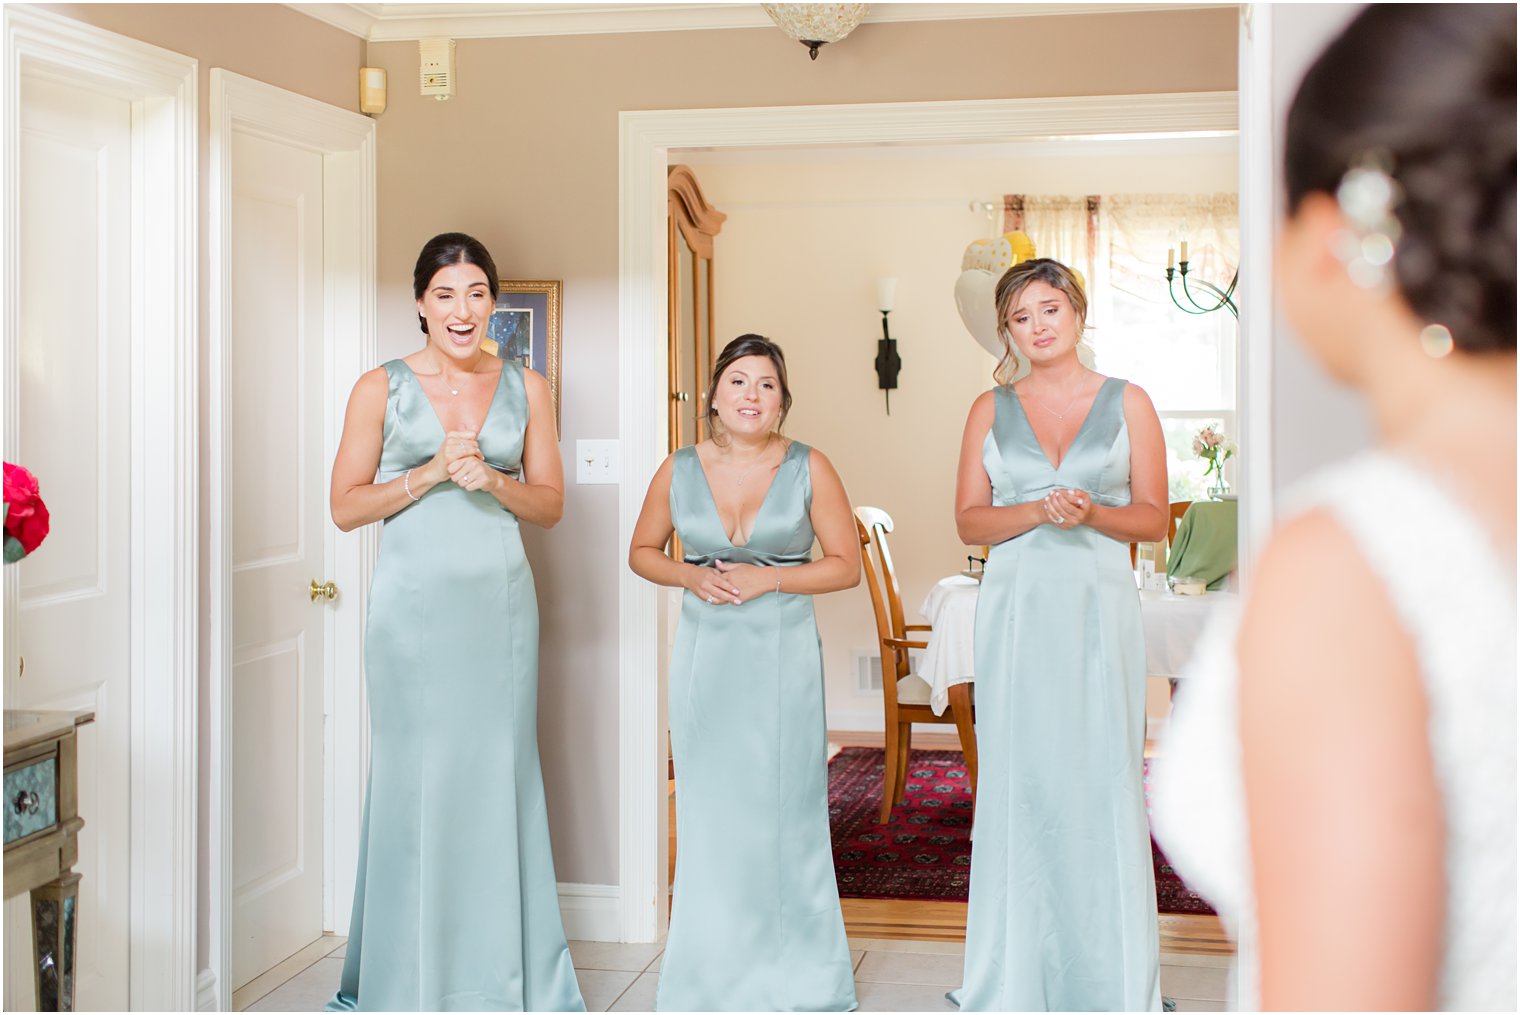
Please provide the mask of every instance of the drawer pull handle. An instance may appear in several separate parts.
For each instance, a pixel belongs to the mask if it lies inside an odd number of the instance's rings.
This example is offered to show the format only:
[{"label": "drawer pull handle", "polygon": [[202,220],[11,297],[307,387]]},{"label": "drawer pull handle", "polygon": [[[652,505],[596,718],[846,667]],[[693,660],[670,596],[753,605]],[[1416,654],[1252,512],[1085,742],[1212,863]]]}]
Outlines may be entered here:
[{"label": "drawer pull handle", "polygon": [[40,806],[40,796],[33,792],[23,790],[17,794],[14,804],[17,814],[36,814]]}]

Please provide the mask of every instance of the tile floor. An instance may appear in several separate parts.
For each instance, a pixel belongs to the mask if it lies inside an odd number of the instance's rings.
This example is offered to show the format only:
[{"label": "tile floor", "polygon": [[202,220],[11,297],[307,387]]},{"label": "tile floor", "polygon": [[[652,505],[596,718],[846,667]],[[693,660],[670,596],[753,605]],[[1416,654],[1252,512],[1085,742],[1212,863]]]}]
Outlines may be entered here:
[{"label": "tile floor", "polygon": [[[955,1011],[944,998],[945,991],[959,984],[964,946],[956,943],[866,939],[851,939],[860,1011]],[[584,999],[589,1011],[652,1011],[663,944],[625,944],[571,941],[570,947]],[[1227,959],[1212,956],[1163,954],[1162,992],[1176,999],[1179,1011],[1226,1011]],[[340,977],[344,948],[338,947],[276,986],[261,984],[267,992],[252,1000],[241,990],[239,1000],[251,1011],[316,1011],[332,996]]]}]

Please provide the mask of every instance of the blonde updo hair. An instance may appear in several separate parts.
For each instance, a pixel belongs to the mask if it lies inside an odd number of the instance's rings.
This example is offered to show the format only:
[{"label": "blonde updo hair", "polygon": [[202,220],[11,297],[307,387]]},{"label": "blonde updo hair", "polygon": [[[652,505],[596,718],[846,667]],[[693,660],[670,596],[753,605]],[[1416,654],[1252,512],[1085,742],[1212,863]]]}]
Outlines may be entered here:
[{"label": "blonde updo hair", "polygon": [[1085,365],[1091,366],[1091,351],[1084,342],[1088,304],[1082,284],[1071,268],[1051,258],[1034,258],[1015,264],[1005,272],[996,285],[994,295],[997,330],[1003,349],[1003,355],[994,370],[994,381],[1001,386],[1009,386],[1027,371],[1027,365],[1020,360],[1008,326],[1008,318],[1026,288],[1034,282],[1042,282],[1066,294],[1078,320],[1078,352]]}]

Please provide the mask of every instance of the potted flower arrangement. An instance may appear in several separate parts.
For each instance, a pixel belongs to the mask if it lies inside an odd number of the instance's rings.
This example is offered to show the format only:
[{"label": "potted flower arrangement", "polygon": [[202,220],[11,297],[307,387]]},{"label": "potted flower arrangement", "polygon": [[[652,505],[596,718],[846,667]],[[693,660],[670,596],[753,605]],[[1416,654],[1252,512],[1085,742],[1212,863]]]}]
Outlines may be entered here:
[{"label": "potted flower arrangement", "polygon": [[1193,439],[1192,448],[1194,455],[1208,462],[1203,478],[1214,477],[1214,481],[1208,488],[1209,497],[1219,500],[1229,493],[1229,486],[1223,475],[1224,463],[1236,454],[1237,446],[1235,442],[1226,438],[1224,434],[1210,425],[1201,429]]},{"label": "potted flower arrangement", "polygon": [[3,557],[6,564],[14,563],[32,552],[49,533],[49,513],[41,497],[37,480],[27,469],[5,462],[3,466]]}]

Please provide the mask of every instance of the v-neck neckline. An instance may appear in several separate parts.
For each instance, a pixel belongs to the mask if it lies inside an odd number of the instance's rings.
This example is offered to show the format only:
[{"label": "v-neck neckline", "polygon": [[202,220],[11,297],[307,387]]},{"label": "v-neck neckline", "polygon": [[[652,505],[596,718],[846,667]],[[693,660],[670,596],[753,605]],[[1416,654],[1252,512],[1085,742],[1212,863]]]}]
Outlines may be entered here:
[{"label": "v-neck neckline", "polygon": [[[414,369],[403,359],[396,360],[405,367],[415,382],[439,430],[446,435],[449,431],[443,423],[441,416]],[[490,400],[487,405],[485,413],[476,432],[477,442],[499,400],[508,364],[504,361],[498,377],[498,382]]]},{"label": "v-neck neckline", "polygon": [[1088,425],[1098,407],[1098,401],[1103,395],[1113,377],[1106,377],[1095,394],[1092,403],[1058,464],[1052,463],[1050,457],[1041,444],[1028,413],[1018,392],[1010,385],[1008,390],[1018,407],[1026,429],[1038,452],[1053,474],[1058,473],[1070,457],[1072,451],[1088,430]]},{"label": "v-neck neckline", "polygon": [[712,487],[696,447],[692,446],[691,451],[718,526],[730,548],[740,550],[748,548],[753,541],[756,527],[767,505],[780,477],[781,469],[789,459],[797,442],[792,441],[785,448],[782,458],[751,523],[749,536],[743,544],[736,544],[728,533]]}]

